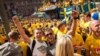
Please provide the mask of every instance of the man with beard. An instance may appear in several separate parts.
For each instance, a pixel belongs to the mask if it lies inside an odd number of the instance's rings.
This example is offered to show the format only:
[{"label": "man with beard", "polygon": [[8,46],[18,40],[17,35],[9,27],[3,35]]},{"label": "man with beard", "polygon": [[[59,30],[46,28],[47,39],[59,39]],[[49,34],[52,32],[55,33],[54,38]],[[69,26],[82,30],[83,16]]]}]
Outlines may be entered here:
[{"label": "man with beard", "polygon": [[100,56],[100,20],[93,20],[92,22],[91,20],[90,28],[91,32],[87,38],[85,44],[86,52],[86,56]]}]

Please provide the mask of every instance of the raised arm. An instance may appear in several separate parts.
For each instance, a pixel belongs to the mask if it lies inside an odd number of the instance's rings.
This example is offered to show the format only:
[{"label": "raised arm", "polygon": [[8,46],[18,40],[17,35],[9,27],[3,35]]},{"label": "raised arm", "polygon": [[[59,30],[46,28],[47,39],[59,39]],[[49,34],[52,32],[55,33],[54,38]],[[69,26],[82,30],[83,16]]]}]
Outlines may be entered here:
[{"label": "raised arm", "polygon": [[22,26],[19,20],[18,16],[14,16],[13,18],[12,16],[12,19],[14,23],[18,30],[18,31],[23,39],[24,39],[25,42],[30,43],[30,38],[26,35]]},{"label": "raised arm", "polygon": [[71,29],[66,33],[73,36],[75,35],[75,33],[77,25],[78,12],[77,11],[73,11],[72,14],[72,20]]}]

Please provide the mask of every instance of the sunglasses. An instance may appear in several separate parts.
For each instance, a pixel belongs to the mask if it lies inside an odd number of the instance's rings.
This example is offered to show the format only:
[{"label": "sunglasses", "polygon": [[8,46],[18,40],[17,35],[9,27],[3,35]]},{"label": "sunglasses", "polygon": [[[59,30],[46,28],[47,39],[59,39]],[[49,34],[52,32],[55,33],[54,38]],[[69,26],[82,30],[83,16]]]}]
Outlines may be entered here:
[{"label": "sunglasses", "polygon": [[47,34],[46,35],[46,36],[53,35],[53,33],[49,33]]}]

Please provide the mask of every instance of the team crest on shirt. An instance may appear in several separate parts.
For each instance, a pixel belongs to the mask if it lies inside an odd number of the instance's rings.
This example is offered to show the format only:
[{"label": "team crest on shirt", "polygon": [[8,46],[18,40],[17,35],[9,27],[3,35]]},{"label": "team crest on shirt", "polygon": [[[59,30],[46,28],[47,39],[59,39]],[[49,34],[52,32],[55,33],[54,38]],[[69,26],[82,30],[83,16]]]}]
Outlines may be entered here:
[{"label": "team crest on shirt", "polygon": [[41,46],[38,48],[36,49],[38,50],[42,53],[46,53],[46,47],[45,46]]},{"label": "team crest on shirt", "polygon": [[100,54],[100,48],[96,48],[96,53],[99,54]]}]

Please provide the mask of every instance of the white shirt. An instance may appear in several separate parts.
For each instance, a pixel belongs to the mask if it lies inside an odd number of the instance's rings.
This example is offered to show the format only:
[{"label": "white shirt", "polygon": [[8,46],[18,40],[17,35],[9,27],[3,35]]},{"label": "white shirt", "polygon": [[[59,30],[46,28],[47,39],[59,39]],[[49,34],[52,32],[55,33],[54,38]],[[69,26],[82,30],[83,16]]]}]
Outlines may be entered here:
[{"label": "white shirt", "polygon": [[47,51],[46,53],[47,44],[44,42],[42,42],[42,43],[36,40],[36,42],[35,46],[33,50],[32,56],[46,56],[46,55]]}]

